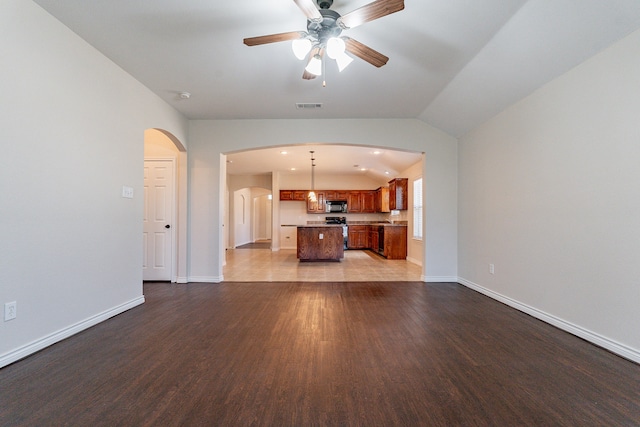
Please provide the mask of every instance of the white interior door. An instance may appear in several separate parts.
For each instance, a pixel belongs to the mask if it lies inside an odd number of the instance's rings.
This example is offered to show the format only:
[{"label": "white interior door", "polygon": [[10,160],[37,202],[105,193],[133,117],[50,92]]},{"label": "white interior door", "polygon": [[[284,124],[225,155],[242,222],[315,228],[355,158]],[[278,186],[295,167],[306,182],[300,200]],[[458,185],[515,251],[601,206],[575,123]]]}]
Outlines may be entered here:
[{"label": "white interior door", "polygon": [[174,163],[170,160],[144,160],[144,208],[143,231],[143,280],[164,281],[170,281],[172,272],[173,201],[174,197]]}]

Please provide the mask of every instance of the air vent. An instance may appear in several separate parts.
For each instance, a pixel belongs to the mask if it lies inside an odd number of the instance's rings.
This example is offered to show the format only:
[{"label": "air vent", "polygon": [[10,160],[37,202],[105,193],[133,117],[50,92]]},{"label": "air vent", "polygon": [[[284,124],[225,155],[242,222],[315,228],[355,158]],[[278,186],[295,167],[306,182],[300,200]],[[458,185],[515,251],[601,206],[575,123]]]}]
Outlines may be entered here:
[{"label": "air vent", "polygon": [[318,109],[322,108],[323,103],[296,103],[296,108],[299,109]]}]

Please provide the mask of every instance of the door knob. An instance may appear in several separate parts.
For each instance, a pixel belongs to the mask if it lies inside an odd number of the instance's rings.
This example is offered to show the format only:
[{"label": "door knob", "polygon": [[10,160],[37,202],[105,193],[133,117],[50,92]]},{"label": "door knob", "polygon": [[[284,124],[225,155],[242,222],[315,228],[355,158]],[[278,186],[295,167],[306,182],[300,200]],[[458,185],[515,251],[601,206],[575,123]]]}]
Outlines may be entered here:
[{"label": "door knob", "polygon": [[167,229],[171,228],[171,226],[167,224],[166,226],[165,224],[165,228]]}]

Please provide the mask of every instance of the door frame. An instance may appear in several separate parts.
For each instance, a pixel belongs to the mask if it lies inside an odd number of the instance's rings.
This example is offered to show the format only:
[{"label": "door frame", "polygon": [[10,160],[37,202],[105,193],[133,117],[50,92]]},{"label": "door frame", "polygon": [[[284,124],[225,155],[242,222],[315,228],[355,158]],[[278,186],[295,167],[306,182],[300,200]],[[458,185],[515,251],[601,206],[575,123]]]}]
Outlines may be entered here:
[{"label": "door frame", "polygon": [[176,232],[177,226],[177,192],[178,180],[176,164],[176,158],[168,157],[144,157],[144,165],[148,161],[157,161],[170,162],[173,179],[172,182],[172,190],[170,196],[171,207],[170,212],[171,217],[169,222],[171,226],[170,229],[170,235],[171,243],[169,248],[170,254],[170,271],[169,275],[171,283],[176,283],[178,279],[177,274],[177,258],[178,254],[177,245],[177,236]]}]

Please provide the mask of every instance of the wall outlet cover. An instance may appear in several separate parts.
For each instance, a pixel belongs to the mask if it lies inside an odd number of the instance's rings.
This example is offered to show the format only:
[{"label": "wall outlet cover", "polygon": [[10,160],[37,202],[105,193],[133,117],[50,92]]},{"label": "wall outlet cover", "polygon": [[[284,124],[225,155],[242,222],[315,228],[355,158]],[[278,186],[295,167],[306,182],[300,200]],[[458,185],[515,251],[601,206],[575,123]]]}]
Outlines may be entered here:
[{"label": "wall outlet cover", "polygon": [[14,320],[17,316],[17,303],[18,302],[15,301],[11,302],[5,303],[4,308],[4,321]]}]

